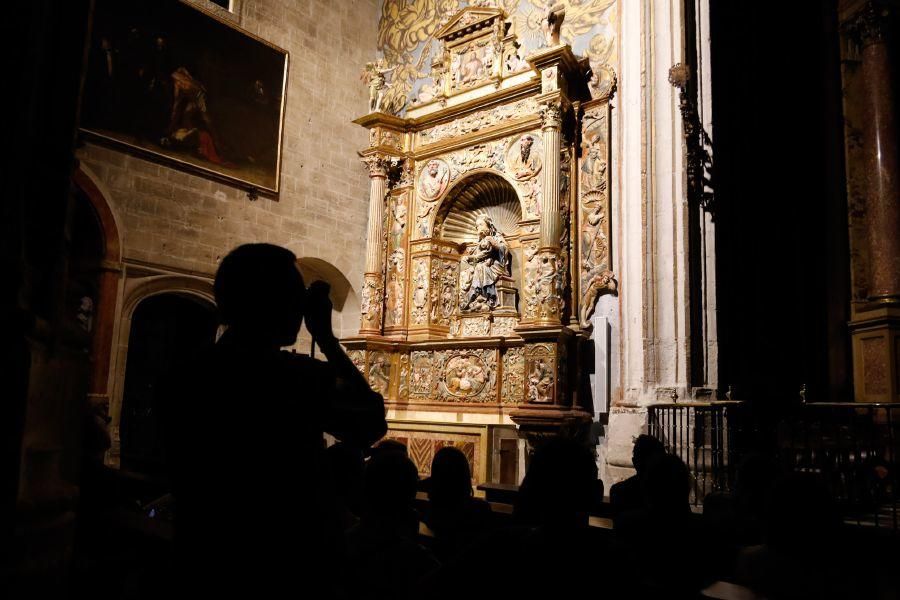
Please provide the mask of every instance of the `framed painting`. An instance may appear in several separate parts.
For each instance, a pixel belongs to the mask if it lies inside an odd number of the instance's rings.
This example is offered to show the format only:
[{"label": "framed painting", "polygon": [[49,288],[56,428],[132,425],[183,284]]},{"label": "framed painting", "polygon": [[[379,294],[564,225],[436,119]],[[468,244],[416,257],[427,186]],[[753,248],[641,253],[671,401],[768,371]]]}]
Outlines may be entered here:
[{"label": "framed painting", "polygon": [[145,157],[247,189],[250,193],[279,194],[282,138],[289,53],[207,12],[179,0],[96,0],[82,105],[80,129],[86,137]]}]

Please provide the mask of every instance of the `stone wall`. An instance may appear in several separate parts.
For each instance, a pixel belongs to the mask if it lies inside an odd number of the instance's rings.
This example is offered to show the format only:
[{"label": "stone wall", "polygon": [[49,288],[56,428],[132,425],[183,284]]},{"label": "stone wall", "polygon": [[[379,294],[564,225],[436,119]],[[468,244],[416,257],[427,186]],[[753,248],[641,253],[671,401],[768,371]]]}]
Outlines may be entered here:
[{"label": "stone wall", "polygon": [[367,213],[368,179],[355,153],[367,143],[366,131],[350,122],[367,110],[367,90],[359,81],[359,72],[374,53],[378,10],[377,0],[324,1],[244,0],[235,6],[239,14],[230,17],[237,25],[290,52],[290,63],[284,131],[280,198],[251,201],[242,190],[91,143],[85,144],[77,153],[86,170],[104,192],[118,220],[124,248],[124,261],[208,277],[213,274],[221,257],[238,244],[249,242],[268,242],[286,246],[300,257],[318,257],[336,266],[357,290],[362,277]]}]

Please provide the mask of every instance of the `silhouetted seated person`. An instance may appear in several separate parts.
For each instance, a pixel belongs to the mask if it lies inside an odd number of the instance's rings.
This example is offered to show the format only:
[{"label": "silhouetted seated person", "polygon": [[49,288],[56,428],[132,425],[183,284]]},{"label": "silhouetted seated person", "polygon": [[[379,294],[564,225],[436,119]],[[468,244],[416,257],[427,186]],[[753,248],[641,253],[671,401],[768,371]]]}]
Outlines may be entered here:
[{"label": "silhouetted seated person", "polygon": [[828,490],[818,475],[810,473],[791,473],[776,482],[768,505],[765,544],[745,548],[738,557],[737,582],[750,588],[767,598],[778,599],[848,598],[854,596],[846,586],[847,563],[840,558],[838,536],[839,517]]},{"label": "silhouetted seated person", "polygon": [[633,598],[694,598],[702,587],[711,581],[706,569],[709,562],[706,554],[709,550],[702,537],[702,529],[690,509],[690,473],[680,457],[667,454],[657,454],[642,465],[643,475],[640,480],[643,498],[643,508],[620,513],[615,523],[616,552],[626,579],[631,578],[636,584]]},{"label": "silhouetted seated person", "polygon": [[472,597],[487,598],[552,598],[577,594],[595,594],[598,588],[597,567],[606,563],[604,545],[589,530],[589,511],[595,499],[597,472],[594,458],[585,446],[569,439],[555,438],[545,442],[535,450],[520,489],[514,512],[514,525],[489,534],[448,564],[429,582],[421,597],[454,598]]},{"label": "silhouetted seated person", "polygon": [[350,584],[349,597],[384,598],[408,598],[420,579],[437,568],[438,564],[430,552],[417,543],[419,516],[414,506],[418,479],[417,468],[396,446],[389,445],[385,448],[378,448],[366,465],[364,480],[364,498],[365,504],[362,522],[348,537],[348,555],[350,563]]},{"label": "silhouetted seated person", "polygon": [[641,434],[636,440],[633,447],[632,461],[636,474],[611,486],[609,494],[612,514],[614,518],[626,511],[638,509],[643,507],[643,494],[641,484],[641,478],[644,467],[651,458],[658,455],[665,454],[665,449],[662,443],[652,436]]},{"label": "silhouetted seated person", "polygon": [[[175,541],[180,574],[207,597],[226,590],[230,596],[252,591],[253,597],[266,597],[302,587],[323,587],[322,597],[337,594],[336,559],[342,554],[343,538],[324,456],[323,432],[363,449],[385,434],[384,404],[343,351],[333,333],[327,286],[314,284],[307,292],[294,255],[286,249],[266,244],[251,244],[238,247],[223,259],[215,278],[215,295],[222,323],[228,328],[216,344],[185,368],[167,413],[175,509]],[[280,350],[295,343],[303,319],[328,362]]]},{"label": "silhouetted seated person", "polygon": [[487,533],[491,523],[491,508],[487,502],[473,496],[473,491],[469,463],[464,453],[456,447],[446,446],[436,452],[431,467],[431,475],[425,485],[428,492],[429,504],[424,520],[435,536],[434,552],[442,559],[451,557],[460,551],[477,536]]}]

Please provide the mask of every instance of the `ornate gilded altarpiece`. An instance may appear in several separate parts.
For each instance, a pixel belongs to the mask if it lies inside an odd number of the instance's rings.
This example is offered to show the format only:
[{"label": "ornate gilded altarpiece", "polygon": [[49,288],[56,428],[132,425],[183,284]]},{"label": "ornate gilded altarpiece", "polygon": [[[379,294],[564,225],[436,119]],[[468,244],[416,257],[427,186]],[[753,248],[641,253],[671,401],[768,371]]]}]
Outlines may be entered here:
[{"label": "ornate gilded altarpiece", "polygon": [[444,441],[467,447],[477,477],[496,471],[496,434],[452,433],[461,423],[506,428],[513,434],[544,435],[590,420],[579,396],[581,352],[597,297],[617,289],[610,259],[610,99],[616,83],[611,68],[599,73],[549,32],[546,46],[522,58],[502,8],[468,7],[456,14],[435,34],[443,49],[432,62],[433,95],[407,111],[405,118],[376,111],[355,121],[369,130],[369,146],[359,153],[371,176],[370,218],[360,337],[343,340],[353,361],[388,402],[392,437],[402,438],[422,452]]}]

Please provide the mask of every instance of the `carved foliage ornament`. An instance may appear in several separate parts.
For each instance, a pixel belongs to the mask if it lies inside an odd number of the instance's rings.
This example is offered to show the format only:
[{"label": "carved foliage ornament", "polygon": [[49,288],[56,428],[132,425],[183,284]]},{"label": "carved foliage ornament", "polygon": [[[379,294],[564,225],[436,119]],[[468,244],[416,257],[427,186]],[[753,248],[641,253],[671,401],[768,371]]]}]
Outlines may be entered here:
[{"label": "carved foliage ornament", "polygon": [[519,403],[523,401],[525,391],[524,386],[525,365],[524,356],[524,348],[508,348],[503,355],[503,371],[501,387],[501,403]]},{"label": "carved foliage ornament", "polygon": [[558,101],[550,101],[541,104],[540,112],[542,121],[542,129],[555,128],[560,128],[562,123],[562,107]]}]

